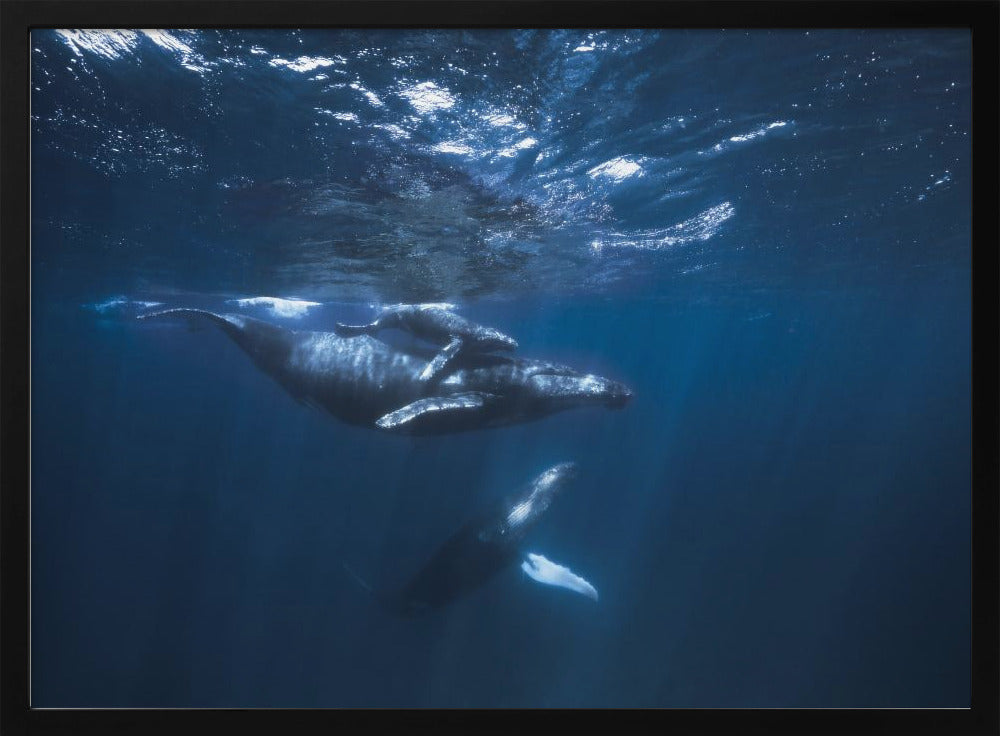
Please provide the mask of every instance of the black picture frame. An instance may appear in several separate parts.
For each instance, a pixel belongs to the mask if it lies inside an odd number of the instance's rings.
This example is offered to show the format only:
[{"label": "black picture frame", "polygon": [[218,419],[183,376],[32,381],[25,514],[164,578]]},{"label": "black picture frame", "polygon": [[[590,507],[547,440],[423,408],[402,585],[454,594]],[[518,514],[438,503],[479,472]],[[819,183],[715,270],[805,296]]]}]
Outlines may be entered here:
[{"label": "black picture frame", "polygon": [[[788,2],[772,1],[668,2],[509,2],[372,0],[343,2],[248,0],[187,0],[180,2],[3,0],[2,11],[2,233],[0,256],[0,374],[3,417],[0,432],[0,561],[2,565],[0,668],[0,730],[5,734],[222,732],[257,727],[278,731],[377,728],[418,732],[536,732],[817,733],[885,734],[890,733],[995,734],[1000,730],[998,646],[998,486],[998,311],[998,89],[1000,6],[999,2]],[[28,111],[29,33],[32,28],[81,27],[318,27],[349,27],[754,28],[969,28],[973,39],[973,281],[972,612],[971,708],[965,709],[793,709],[528,711],[288,710],[132,710],[102,709],[32,710],[28,704],[29,424],[29,120]]]}]

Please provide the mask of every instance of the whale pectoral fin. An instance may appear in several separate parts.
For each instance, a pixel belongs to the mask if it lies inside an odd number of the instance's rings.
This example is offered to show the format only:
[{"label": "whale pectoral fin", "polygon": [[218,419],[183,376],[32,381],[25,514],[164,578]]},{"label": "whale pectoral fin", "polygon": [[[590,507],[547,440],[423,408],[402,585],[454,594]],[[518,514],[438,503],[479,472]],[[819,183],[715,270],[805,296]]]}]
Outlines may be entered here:
[{"label": "whale pectoral fin", "polygon": [[586,596],[594,601],[598,601],[598,592],[592,584],[566,567],[551,561],[541,555],[528,553],[520,568],[531,578],[540,583],[568,589]]},{"label": "whale pectoral fin", "polygon": [[460,352],[464,344],[463,340],[459,337],[455,337],[429,362],[419,376],[420,380],[428,381],[441,374],[447,366]]},{"label": "whale pectoral fin", "polygon": [[480,392],[468,392],[449,396],[424,398],[413,402],[381,417],[375,423],[380,429],[405,429],[410,430],[418,428],[422,422],[435,418],[467,412],[473,412],[483,408],[490,401],[496,397],[492,394]]},{"label": "whale pectoral fin", "polygon": [[353,337],[361,335],[370,334],[378,330],[379,325],[378,321],[362,325],[349,325],[339,322],[334,325],[334,332],[341,337]]}]

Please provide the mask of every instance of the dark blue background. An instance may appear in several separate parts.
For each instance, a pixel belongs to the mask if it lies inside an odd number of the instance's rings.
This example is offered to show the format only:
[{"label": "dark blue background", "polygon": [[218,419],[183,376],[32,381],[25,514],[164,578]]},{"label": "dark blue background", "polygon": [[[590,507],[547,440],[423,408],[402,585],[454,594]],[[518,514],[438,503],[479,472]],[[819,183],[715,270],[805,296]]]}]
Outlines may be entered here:
[{"label": "dark blue background", "polygon": [[[54,31],[33,34],[32,447],[32,704],[36,706],[225,706],[612,707],[968,706],[969,696],[970,269],[969,38],[952,32],[370,33],[176,32],[188,51],[169,50],[141,36],[123,45],[73,45]],[[549,358],[625,381],[636,393],[622,412],[578,410],[519,427],[438,438],[400,438],[342,425],[293,401],[216,330],[132,322],[130,309],[94,309],[114,296],[234,310],[228,299],[261,294],[302,297],[323,303],[291,327],[319,329],[366,316],[371,300],[450,299],[468,316],[515,334],[525,355]],[[382,613],[342,569],[345,561],[378,585],[397,586],[469,515],[557,461],[579,461],[582,475],[540,525],[529,547],[577,570],[600,590],[600,603],[533,583],[514,567],[464,601],[422,620],[401,620]],[[421,114],[400,92],[428,79],[453,97],[452,106]],[[644,172],[616,182],[587,173],[620,155],[640,163]],[[346,59],[302,73],[271,61],[336,56]],[[523,129],[483,122],[486,109],[506,111]],[[698,218],[728,202],[732,216],[697,226]],[[469,147],[465,156],[434,148],[449,140]],[[398,141],[376,125],[400,125],[410,136]],[[535,145],[496,155],[530,135]],[[356,123],[317,110],[355,114]],[[378,96],[373,106],[352,82]]]}]

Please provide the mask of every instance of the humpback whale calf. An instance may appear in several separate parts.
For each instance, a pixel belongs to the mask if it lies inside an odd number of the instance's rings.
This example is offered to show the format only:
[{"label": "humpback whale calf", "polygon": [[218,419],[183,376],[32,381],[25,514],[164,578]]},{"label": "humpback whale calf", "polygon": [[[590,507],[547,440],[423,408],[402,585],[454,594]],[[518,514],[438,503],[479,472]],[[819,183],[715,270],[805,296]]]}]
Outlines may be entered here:
[{"label": "humpback whale calf", "polygon": [[[481,586],[524,554],[521,548],[527,535],[545,513],[553,500],[576,474],[575,463],[561,463],[543,472],[518,493],[502,501],[486,513],[463,524],[435,553],[401,590],[392,594],[374,590],[349,567],[344,567],[383,607],[394,613],[411,616],[439,608],[463,596]],[[592,585],[563,566],[552,563],[540,555],[528,553],[522,568],[535,580],[576,590],[597,601],[597,592]]]},{"label": "humpback whale calf", "polygon": [[271,376],[299,401],[322,409],[344,422],[399,434],[426,435],[452,433],[532,421],[570,408],[592,406],[623,408],[633,394],[625,385],[600,376],[587,374],[551,362],[472,352],[457,354],[447,375],[433,383],[420,378],[428,359],[428,351],[415,347],[400,349],[367,335],[345,338],[333,332],[296,331],[250,317],[186,308],[175,308],[139,315],[140,320],[179,317],[208,320],[219,326],[263,372]]},{"label": "humpback whale calf", "polygon": [[441,350],[427,365],[420,375],[421,380],[430,380],[439,375],[462,351],[473,352],[489,352],[497,350],[515,350],[518,345],[516,340],[494,328],[478,325],[456,314],[447,307],[451,305],[433,304],[401,304],[383,308],[377,319],[366,325],[348,325],[338,322],[334,328],[339,336],[348,337],[365,334],[373,336],[383,329],[394,328],[405,330],[418,337],[441,346]]}]

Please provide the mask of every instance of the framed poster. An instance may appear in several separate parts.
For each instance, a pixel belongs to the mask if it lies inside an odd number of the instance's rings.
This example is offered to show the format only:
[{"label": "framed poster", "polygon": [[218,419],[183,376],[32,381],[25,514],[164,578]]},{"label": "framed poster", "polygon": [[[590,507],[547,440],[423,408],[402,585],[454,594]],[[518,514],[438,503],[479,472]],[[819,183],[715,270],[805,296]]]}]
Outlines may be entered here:
[{"label": "framed poster", "polygon": [[[26,102],[5,116],[5,212],[26,212],[23,252],[14,220],[4,215],[5,318],[22,322],[5,340],[5,429],[5,472],[24,474],[4,483],[6,603],[4,637],[10,724],[102,730],[116,723],[142,729],[303,717],[328,726],[356,719],[436,729],[615,727],[906,730],[921,726],[979,733],[996,724],[996,634],[996,213],[996,156],[996,4],[928,6],[770,4],[618,5],[510,4],[73,4],[5,4],[5,98]],[[18,193],[18,164],[31,182]]]}]

